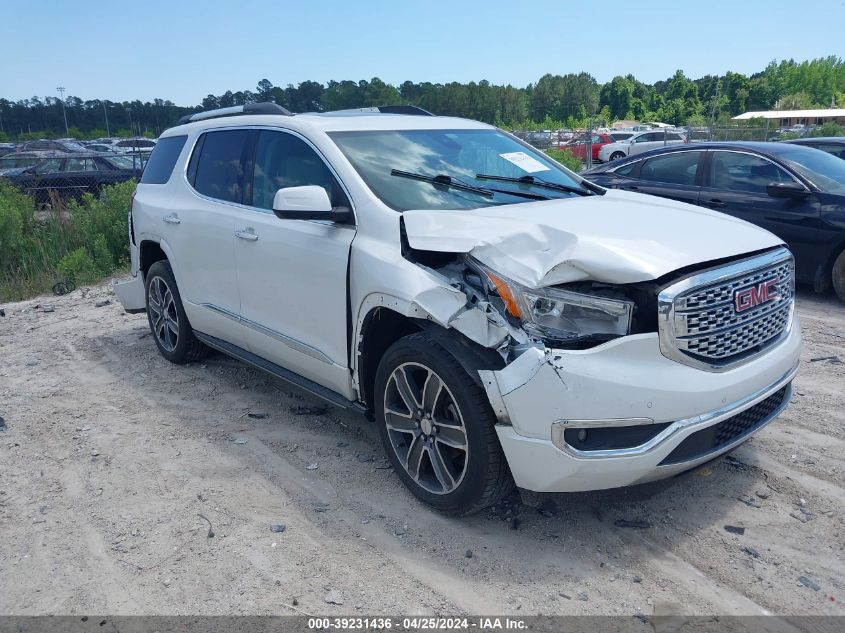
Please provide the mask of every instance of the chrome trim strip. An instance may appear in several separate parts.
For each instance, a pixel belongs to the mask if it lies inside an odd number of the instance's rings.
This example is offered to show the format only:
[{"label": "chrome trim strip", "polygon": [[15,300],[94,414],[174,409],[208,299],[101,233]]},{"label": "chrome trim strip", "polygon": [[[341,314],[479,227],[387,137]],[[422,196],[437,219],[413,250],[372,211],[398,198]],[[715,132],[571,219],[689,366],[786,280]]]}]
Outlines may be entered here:
[{"label": "chrome trim strip", "polygon": [[[680,432],[689,429],[694,432],[715,424],[727,418],[738,414],[770,396],[792,380],[798,371],[799,365],[797,362],[793,367],[774,383],[740,400],[710,412],[694,417],[676,421],[646,443],[631,448],[588,451],[582,451],[573,447],[565,442],[564,431],[568,428],[577,428],[559,421],[552,424],[551,433],[552,443],[559,449],[577,459],[598,459],[638,457],[651,453]],[[788,397],[783,401],[788,404]]]},{"label": "chrome trim strip", "polygon": [[[781,247],[776,250],[691,275],[664,288],[658,294],[658,336],[661,353],[668,358],[686,365],[713,372],[723,372],[744,364],[766,352],[774,345],[788,336],[791,330],[794,312],[794,294],[791,299],[786,328],[778,335],[765,342],[766,347],[761,351],[743,356],[736,360],[725,363],[713,363],[697,359],[685,353],[675,345],[675,326],[676,314],[685,311],[676,308],[675,301],[677,297],[690,290],[726,283],[734,278],[753,274],[758,271],[784,263],[794,259],[788,248]],[[760,319],[777,311],[773,309],[760,315]],[[735,326],[740,327],[752,322],[757,319],[753,319]],[[793,288],[795,281],[795,272],[793,267],[792,276]]]},{"label": "chrome trim strip", "polygon": [[325,354],[320,350],[309,345],[236,314],[212,304],[203,303],[201,306],[250,328],[257,332],[270,337],[286,345],[296,351],[315,359],[330,365],[334,365],[333,361]]},{"label": "chrome trim strip", "polygon": [[654,420],[650,418],[608,418],[606,419],[567,419],[558,421],[555,423],[563,426],[568,429],[575,428],[619,427],[635,426],[649,424],[653,424]]},{"label": "chrome trim strip", "polygon": [[713,452],[689,461],[665,465],[658,465],[651,473],[634,483],[643,483],[672,476],[706,463],[735,448],[768,425],[784,411],[791,401],[793,393],[793,387],[789,383],[783,402],[751,432],[744,435],[727,445]]}]

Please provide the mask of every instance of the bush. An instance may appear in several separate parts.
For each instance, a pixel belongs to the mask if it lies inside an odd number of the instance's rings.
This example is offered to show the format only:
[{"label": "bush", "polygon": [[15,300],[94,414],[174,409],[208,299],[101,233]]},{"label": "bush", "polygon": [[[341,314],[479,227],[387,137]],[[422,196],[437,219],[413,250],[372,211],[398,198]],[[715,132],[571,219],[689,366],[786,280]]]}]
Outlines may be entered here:
[{"label": "bush", "polygon": [[49,290],[56,281],[62,278],[71,278],[80,283],[91,283],[127,265],[129,259],[127,225],[127,214],[135,184],[133,180],[103,188],[100,197],[87,195],[79,202],[70,202],[66,214],[52,214],[46,222],[35,221],[34,200],[0,178],[0,300],[17,300]]},{"label": "bush", "polygon": [[548,149],[544,151],[548,156],[565,167],[577,173],[582,170],[582,164],[581,160],[575,157],[570,150]]}]

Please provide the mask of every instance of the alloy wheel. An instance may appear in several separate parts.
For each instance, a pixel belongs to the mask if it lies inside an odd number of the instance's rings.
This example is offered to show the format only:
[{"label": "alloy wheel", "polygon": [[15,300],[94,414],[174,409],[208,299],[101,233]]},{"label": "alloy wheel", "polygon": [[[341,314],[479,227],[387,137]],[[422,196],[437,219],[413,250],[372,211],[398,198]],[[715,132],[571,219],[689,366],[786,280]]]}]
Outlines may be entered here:
[{"label": "alloy wheel", "polygon": [[400,463],[406,472],[416,483],[429,492],[436,494],[448,494],[459,486],[466,473],[469,447],[464,421],[456,400],[446,384],[434,371],[422,364],[410,362],[398,366],[388,379],[384,395],[384,419],[391,445]]},{"label": "alloy wheel", "polygon": [[165,351],[170,352],[174,351],[178,342],[179,330],[179,319],[174,296],[166,281],[161,276],[156,276],[150,282],[148,294],[148,304],[150,315],[151,328],[159,343]]}]

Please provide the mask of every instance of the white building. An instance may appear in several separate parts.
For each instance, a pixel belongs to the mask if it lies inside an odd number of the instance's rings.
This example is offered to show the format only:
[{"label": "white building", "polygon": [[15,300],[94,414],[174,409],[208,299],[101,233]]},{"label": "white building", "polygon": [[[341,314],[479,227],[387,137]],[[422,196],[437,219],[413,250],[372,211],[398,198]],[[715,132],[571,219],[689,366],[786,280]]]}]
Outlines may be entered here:
[{"label": "white building", "polygon": [[832,122],[845,126],[845,108],[829,108],[825,109],[789,110],[779,110],[747,112],[732,118],[735,120],[748,120],[754,118],[762,118],[776,121],[779,127],[790,127],[797,124],[808,126],[821,125]]}]

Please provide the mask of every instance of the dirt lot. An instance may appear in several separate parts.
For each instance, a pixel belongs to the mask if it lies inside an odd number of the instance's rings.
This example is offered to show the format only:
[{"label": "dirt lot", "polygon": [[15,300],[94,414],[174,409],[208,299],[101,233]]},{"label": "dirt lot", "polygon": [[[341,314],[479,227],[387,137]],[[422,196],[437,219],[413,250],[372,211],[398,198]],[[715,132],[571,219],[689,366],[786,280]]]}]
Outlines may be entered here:
[{"label": "dirt lot", "polygon": [[[782,417],[728,458],[667,485],[605,493],[555,496],[541,511],[515,502],[463,520],[444,518],[416,502],[387,467],[373,425],[355,414],[329,409],[295,389],[220,355],[184,368],[171,365],[158,355],[143,315],[125,315],[106,285],[6,306],[0,325],[0,442],[0,614],[286,614],[298,611],[313,614],[650,614],[660,608],[691,614],[845,614],[845,305],[804,292],[798,302],[806,344],[794,402]],[[726,532],[724,525],[746,528],[743,535]],[[646,527],[619,527],[622,518]],[[284,532],[271,532],[271,524],[285,524]]]}]

